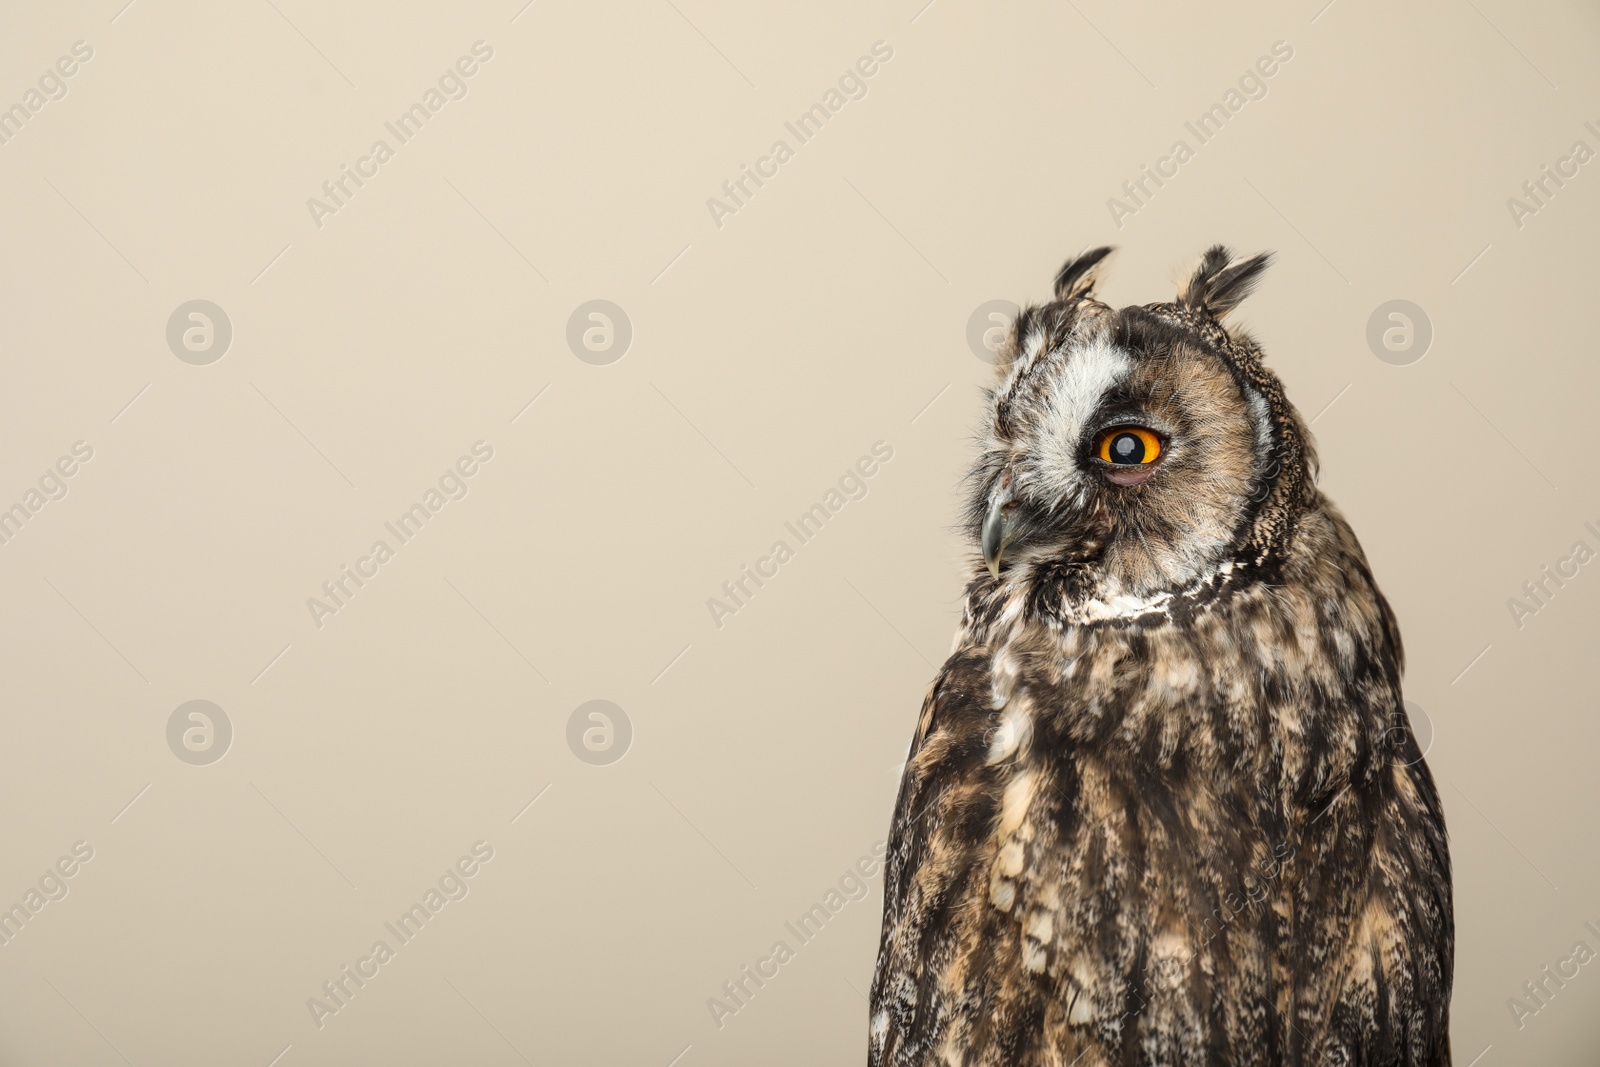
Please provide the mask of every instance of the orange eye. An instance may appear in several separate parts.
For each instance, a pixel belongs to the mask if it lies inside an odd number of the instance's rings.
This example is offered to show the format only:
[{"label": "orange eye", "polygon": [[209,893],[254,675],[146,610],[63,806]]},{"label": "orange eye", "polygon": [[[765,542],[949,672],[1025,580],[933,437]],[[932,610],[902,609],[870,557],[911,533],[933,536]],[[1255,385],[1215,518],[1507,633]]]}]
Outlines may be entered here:
[{"label": "orange eye", "polygon": [[1161,441],[1154,433],[1141,427],[1125,426],[1113,428],[1102,433],[1098,439],[1094,454],[1100,459],[1111,464],[1127,466],[1147,465],[1154,462],[1162,453]]}]

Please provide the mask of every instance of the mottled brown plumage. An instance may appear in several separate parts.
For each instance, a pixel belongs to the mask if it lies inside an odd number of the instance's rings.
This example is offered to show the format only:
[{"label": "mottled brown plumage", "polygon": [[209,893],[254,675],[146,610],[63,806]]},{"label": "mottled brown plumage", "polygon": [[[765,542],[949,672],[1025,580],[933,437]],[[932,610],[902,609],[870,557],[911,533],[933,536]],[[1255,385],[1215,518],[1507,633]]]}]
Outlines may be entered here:
[{"label": "mottled brown plumage", "polygon": [[[1259,278],[1266,256],[1238,262],[1214,247],[1172,303],[1111,309],[1092,295],[1104,248],[1069,261],[1057,278],[1056,301],[1020,314],[991,401],[984,451],[973,474],[972,532],[994,574],[975,557],[960,633],[925,702],[909,753],[890,839],[882,939],[872,995],[869,1063],[877,1067],[924,1065],[1447,1065],[1453,931],[1449,862],[1439,796],[1403,717],[1400,633],[1349,525],[1315,487],[1315,458],[1306,428],[1251,339],[1221,322]],[[1158,456],[1127,437],[1132,427],[1161,441]]]}]

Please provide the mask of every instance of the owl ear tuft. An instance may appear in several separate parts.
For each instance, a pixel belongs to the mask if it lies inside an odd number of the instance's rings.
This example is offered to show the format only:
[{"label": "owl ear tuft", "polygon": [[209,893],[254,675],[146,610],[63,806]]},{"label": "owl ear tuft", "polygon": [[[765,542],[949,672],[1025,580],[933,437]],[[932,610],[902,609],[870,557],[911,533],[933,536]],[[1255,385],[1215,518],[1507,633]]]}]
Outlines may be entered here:
[{"label": "owl ear tuft", "polygon": [[1220,321],[1253,291],[1272,258],[1272,252],[1264,252],[1245,260],[1234,262],[1231,251],[1221,244],[1213,246],[1205,252],[1199,266],[1187,282],[1180,284],[1178,291],[1178,302],[1189,307],[1203,310]]},{"label": "owl ear tuft", "polygon": [[1055,278],[1055,296],[1057,301],[1071,301],[1088,296],[1096,283],[1099,271],[1107,257],[1115,250],[1111,247],[1101,246],[1087,251],[1066,261]]}]

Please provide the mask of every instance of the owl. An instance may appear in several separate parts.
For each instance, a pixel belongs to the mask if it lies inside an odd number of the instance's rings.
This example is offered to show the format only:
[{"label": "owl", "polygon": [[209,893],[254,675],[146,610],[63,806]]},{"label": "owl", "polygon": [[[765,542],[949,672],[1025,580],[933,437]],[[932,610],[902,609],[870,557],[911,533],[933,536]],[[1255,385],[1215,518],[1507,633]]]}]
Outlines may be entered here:
[{"label": "owl", "polygon": [[1099,248],[1068,261],[1055,280],[1055,300],[1020,312],[999,363],[970,484],[971,573],[958,635],[921,708],[900,787],[886,861],[882,934],[869,1008],[870,1066],[1447,1066],[1454,935],[1449,856],[1439,796],[1403,712],[1401,635],[1350,526],[1318,489],[1312,439],[1255,341],[1224,321],[1262,276],[1269,254],[1240,260],[1213,246],[1170,302],[1116,309],[1095,298],[1095,276],[1111,249]]}]

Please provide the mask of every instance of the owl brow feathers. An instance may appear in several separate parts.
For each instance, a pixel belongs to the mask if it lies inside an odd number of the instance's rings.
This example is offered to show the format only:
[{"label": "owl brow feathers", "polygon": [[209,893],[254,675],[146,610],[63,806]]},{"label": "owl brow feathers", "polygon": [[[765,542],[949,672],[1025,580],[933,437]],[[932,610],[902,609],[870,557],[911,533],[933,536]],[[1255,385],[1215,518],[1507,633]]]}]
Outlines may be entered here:
[{"label": "owl brow feathers", "polygon": [[[1273,252],[1263,252],[1245,260],[1235,262],[1231,251],[1221,243],[1207,249],[1194,273],[1178,287],[1178,302],[1187,307],[1204,311],[1220,321],[1253,292],[1273,258]],[[1090,297],[1104,267],[1115,250],[1114,246],[1099,246],[1068,259],[1059,270],[1054,281],[1055,300],[1069,302]]]},{"label": "owl brow feathers", "polygon": [[1217,244],[1207,250],[1194,274],[1178,288],[1178,303],[1204,312],[1219,320],[1227,315],[1253,291],[1272,258],[1272,252],[1264,252],[1243,261],[1232,263],[1232,253],[1225,245]]},{"label": "owl brow feathers", "polygon": [[999,365],[1003,377],[1010,377],[997,411],[1002,429],[1007,422],[1009,406],[1031,375],[1060,343],[1056,335],[1073,324],[1080,302],[1093,302],[1093,289],[1103,268],[1115,249],[1109,245],[1090,249],[1066,261],[1057,273],[1054,283],[1055,304],[1045,307],[1035,305],[1024,308],[1012,324],[1011,342],[1001,353]]},{"label": "owl brow feathers", "polygon": [[1054,285],[1055,296],[1058,301],[1067,301],[1080,298],[1091,293],[1099,272],[1107,259],[1114,251],[1114,247],[1102,246],[1088,251],[1065,262],[1056,277]]}]

